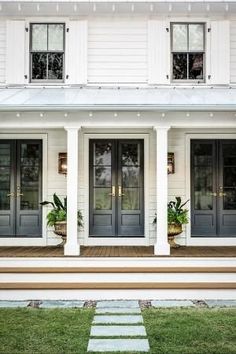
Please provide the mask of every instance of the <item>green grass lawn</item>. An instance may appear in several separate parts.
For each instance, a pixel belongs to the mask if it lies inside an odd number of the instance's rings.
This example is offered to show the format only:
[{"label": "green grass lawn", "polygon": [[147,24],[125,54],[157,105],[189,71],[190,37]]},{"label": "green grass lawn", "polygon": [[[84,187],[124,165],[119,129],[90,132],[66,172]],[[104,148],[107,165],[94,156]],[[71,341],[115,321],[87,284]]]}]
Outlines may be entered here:
[{"label": "green grass lawn", "polygon": [[[85,354],[89,338],[90,328],[94,313],[94,309],[27,309],[0,309],[0,354]],[[198,309],[147,309],[143,311],[143,315],[151,349],[150,353],[155,354],[236,354],[236,309],[209,309],[202,308]]]},{"label": "green grass lawn", "polygon": [[94,309],[27,309],[0,309],[0,354],[69,354],[74,353],[78,354],[86,353],[91,324],[94,314]]},{"label": "green grass lawn", "polygon": [[150,309],[143,311],[143,314],[152,354],[236,354],[236,309],[212,309],[199,308],[195,309]]}]

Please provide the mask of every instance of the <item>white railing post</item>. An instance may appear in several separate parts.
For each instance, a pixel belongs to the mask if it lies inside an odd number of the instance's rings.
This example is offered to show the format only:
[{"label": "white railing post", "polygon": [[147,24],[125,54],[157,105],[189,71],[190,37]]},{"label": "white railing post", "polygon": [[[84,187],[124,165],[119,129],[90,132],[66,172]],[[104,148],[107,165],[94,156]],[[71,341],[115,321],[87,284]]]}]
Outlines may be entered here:
[{"label": "white railing post", "polygon": [[170,246],[168,242],[168,221],[167,217],[168,189],[168,177],[167,164],[168,162],[167,158],[168,154],[168,131],[170,127],[153,127],[156,131],[156,210],[157,214],[156,233],[156,242],[154,247],[154,251],[155,255],[170,255]]},{"label": "white railing post", "polygon": [[66,243],[64,247],[64,255],[68,255],[75,256],[80,254],[80,247],[78,241],[78,225],[77,221],[78,199],[78,134],[79,128],[67,128],[66,126],[65,130],[67,131],[67,238]]}]

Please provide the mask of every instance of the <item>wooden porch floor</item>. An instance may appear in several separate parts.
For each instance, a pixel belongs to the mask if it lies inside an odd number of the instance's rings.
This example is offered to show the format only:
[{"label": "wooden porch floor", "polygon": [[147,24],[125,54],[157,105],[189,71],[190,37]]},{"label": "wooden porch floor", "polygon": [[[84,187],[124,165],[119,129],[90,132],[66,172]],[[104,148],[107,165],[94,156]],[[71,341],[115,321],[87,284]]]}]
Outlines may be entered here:
[{"label": "wooden porch floor", "polygon": [[[154,252],[153,246],[148,247],[136,246],[95,246],[93,247],[81,247],[81,256],[84,257],[155,257]],[[45,247],[0,247],[0,257],[64,257],[63,251],[63,247],[49,246]],[[171,249],[171,257],[236,257],[236,246],[234,247],[181,247],[178,249]]]}]

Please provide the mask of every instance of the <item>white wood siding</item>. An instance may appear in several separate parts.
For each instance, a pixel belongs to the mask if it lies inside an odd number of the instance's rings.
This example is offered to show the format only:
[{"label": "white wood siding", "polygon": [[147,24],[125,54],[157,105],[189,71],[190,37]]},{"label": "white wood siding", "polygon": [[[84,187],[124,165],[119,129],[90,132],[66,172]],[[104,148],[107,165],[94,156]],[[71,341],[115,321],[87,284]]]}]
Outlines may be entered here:
[{"label": "white wood siding", "polygon": [[5,79],[6,61],[6,21],[0,21],[0,83],[5,83]]},{"label": "white wood siding", "polygon": [[88,83],[147,83],[147,21],[143,20],[115,19],[106,20],[93,20],[89,21],[88,34]]},{"label": "white wood siding", "polygon": [[230,26],[230,82],[232,83],[236,83],[236,21],[231,21]]}]

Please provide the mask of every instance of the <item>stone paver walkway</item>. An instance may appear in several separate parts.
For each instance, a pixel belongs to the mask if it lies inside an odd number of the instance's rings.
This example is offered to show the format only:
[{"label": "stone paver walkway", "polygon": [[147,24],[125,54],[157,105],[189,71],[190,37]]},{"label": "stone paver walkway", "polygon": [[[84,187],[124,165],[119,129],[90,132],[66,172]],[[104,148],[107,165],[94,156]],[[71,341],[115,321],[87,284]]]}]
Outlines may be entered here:
[{"label": "stone paver walkway", "polygon": [[236,300],[205,300],[206,303],[208,307],[236,307]]},{"label": "stone paver walkway", "polygon": [[143,324],[143,320],[138,301],[127,301],[124,300],[120,301],[99,301],[97,304],[94,318],[91,329],[87,352],[100,352],[104,353],[109,352],[149,352],[150,349],[145,328]]},{"label": "stone paver walkway", "polygon": [[192,301],[188,300],[155,300],[150,302],[153,307],[162,308],[181,307],[195,307],[195,305]]},{"label": "stone paver walkway", "polygon": [[52,300],[32,301],[2,301],[4,300],[0,301],[0,308],[10,308],[27,307],[31,307],[46,308],[50,309],[51,308],[81,308],[83,307],[85,302],[84,301],[76,300]]}]

